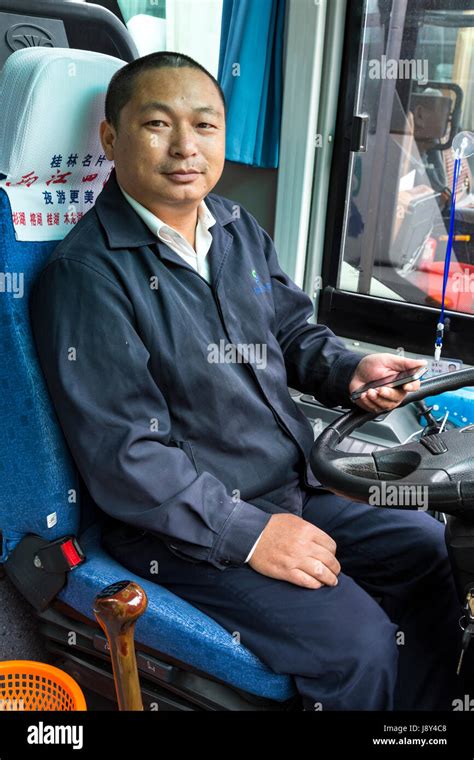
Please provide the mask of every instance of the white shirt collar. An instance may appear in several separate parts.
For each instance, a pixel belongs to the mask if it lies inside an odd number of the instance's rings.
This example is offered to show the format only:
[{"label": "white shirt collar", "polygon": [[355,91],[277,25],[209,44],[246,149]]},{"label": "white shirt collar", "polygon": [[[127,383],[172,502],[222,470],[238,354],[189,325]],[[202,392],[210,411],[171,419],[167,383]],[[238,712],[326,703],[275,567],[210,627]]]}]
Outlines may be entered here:
[{"label": "white shirt collar", "polygon": [[[153,233],[160,237],[162,233],[172,233],[172,235],[180,235],[184,241],[186,239],[174,228],[168,225],[126,192],[122,186],[117,182],[124,196],[137,213]],[[216,220],[205,203],[203,198],[197,209],[198,217],[198,223],[202,229],[207,230],[216,223]]]}]

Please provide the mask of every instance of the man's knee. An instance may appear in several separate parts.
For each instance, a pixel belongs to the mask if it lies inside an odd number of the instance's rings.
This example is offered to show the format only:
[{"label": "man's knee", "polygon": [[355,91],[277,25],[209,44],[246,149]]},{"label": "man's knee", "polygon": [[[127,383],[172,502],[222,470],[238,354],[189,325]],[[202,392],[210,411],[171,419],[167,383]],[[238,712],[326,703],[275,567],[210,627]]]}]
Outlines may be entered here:
[{"label": "man's knee", "polygon": [[311,709],[330,710],[392,710],[398,670],[399,652],[397,642],[397,626],[393,624],[381,609],[372,609],[366,616],[364,622],[352,625],[349,617],[342,614],[338,620],[343,627],[334,637],[333,643],[315,669],[313,677],[308,677],[309,671],[307,666],[304,677],[294,676],[298,689],[302,695],[304,705],[313,704]]},{"label": "man's knee", "polygon": [[338,587],[311,591],[315,596],[321,593],[332,599],[327,607],[315,604],[314,611],[306,604],[306,612],[300,619],[298,625],[284,626],[276,643],[265,652],[267,664],[276,672],[293,675],[300,692],[321,703],[321,709],[384,709],[392,709],[394,692],[398,668],[397,628],[377,602],[350,578],[341,573]]},{"label": "man's knee", "polygon": [[435,573],[449,573],[451,568],[446,545],[445,534],[445,528],[442,523],[426,513],[421,513],[419,521],[411,530],[412,534],[411,538],[413,547],[412,555],[416,560],[417,574],[434,578]]},{"label": "man's knee", "polygon": [[[378,695],[373,695],[374,699],[385,701],[392,698],[397,675],[399,652],[397,640],[398,628],[388,617],[382,609],[377,605],[378,610],[367,616],[365,622],[353,628],[348,624],[344,644],[345,651],[340,651],[340,663],[342,663],[340,688],[351,691],[359,685],[364,688],[377,690]],[[372,707],[366,709],[388,709]]]}]

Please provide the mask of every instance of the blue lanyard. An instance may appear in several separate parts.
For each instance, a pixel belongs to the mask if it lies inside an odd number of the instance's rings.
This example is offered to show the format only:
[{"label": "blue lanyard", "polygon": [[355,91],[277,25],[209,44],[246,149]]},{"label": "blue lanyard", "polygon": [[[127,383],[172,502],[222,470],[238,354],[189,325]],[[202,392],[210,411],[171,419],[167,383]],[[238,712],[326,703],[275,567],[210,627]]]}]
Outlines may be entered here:
[{"label": "blue lanyard", "polygon": [[443,338],[445,311],[445,298],[448,279],[454,232],[455,208],[457,183],[461,166],[461,157],[455,159],[454,165],[452,191],[452,196],[449,231],[445,259],[443,279],[442,297],[441,310],[437,326],[434,360],[439,360],[441,353]]}]

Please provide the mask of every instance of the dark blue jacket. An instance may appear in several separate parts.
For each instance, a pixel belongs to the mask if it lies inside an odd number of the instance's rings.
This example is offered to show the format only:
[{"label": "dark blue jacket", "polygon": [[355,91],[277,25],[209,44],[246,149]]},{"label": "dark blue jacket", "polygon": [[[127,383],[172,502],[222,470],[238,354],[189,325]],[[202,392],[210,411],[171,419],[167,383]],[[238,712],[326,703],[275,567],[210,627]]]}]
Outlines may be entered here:
[{"label": "dark blue jacket", "polygon": [[[204,199],[217,222],[210,230],[213,240],[210,250],[211,285],[148,228],[123,197],[113,171],[94,206],[56,248],[34,286],[30,303],[33,329],[40,360],[62,429],[90,496],[99,507],[114,518],[158,534],[184,557],[207,561],[220,568],[243,563],[251,547],[271,516],[251,501],[287,482],[296,470],[310,486],[307,458],[314,439],[312,426],[289,395],[288,386],[314,395],[327,406],[351,405],[347,385],[362,355],[347,350],[328,328],[308,322],[313,312],[312,300],[280,269],[272,240],[249,212],[213,192]],[[231,349],[242,343],[239,360]]]}]

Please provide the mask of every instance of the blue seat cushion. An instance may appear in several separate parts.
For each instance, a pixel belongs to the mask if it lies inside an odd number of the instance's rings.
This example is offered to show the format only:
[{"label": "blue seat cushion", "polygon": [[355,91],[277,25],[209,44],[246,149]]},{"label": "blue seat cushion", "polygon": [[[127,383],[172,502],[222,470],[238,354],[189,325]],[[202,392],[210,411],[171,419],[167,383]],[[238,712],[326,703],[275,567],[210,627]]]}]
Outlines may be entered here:
[{"label": "blue seat cushion", "polygon": [[87,558],[85,563],[69,573],[67,583],[58,596],[64,602],[94,621],[93,607],[95,595],[110,583],[126,579],[135,581],[146,591],[149,606],[143,616],[137,621],[135,637],[137,644],[142,643],[157,651],[171,656],[242,690],[278,701],[285,701],[296,694],[295,684],[291,676],[273,672],[243,645],[236,645],[230,633],[201,611],[163,587],[136,575],[127,570],[106,553],[100,543],[100,525],[93,525],[82,534],[80,542]]}]

